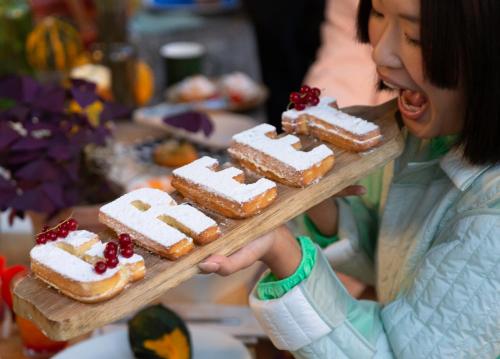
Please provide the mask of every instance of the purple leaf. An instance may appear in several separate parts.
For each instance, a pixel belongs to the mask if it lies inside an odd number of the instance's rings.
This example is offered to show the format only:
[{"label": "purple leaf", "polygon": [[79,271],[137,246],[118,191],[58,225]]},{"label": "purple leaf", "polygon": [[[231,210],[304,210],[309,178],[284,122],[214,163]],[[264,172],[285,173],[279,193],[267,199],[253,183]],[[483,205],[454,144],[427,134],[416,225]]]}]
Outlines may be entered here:
[{"label": "purple leaf", "polygon": [[201,121],[201,129],[203,130],[205,137],[209,137],[212,133],[214,129],[213,123],[210,118],[206,115],[205,114],[205,118]]},{"label": "purple leaf", "polygon": [[37,159],[44,155],[43,152],[39,151],[25,151],[21,152],[13,152],[9,153],[7,160],[7,163],[11,165],[17,165],[36,160]]},{"label": "purple leaf", "polygon": [[20,151],[37,150],[43,149],[49,146],[50,144],[48,140],[46,139],[37,139],[30,136],[28,137],[23,137],[18,140],[12,147],[12,150]]},{"label": "purple leaf", "polygon": [[20,137],[20,135],[10,127],[7,123],[3,122],[0,122],[0,151],[2,151],[6,149]]},{"label": "purple leaf", "polygon": [[197,112],[193,111],[189,111],[183,113],[167,117],[163,119],[164,123],[168,125],[186,130],[190,132],[196,133],[201,129],[204,133],[207,138],[213,132],[213,125],[209,117],[204,113]]},{"label": "purple leaf", "polygon": [[45,181],[52,180],[56,180],[60,176],[60,172],[54,164],[44,159],[41,159],[36,161],[31,162],[24,166],[20,169],[15,172],[15,177],[20,179],[31,180]]},{"label": "purple leaf", "polygon": [[50,214],[54,213],[57,209],[56,207],[40,186],[36,188],[25,191],[20,195],[15,198],[11,203],[12,208],[22,211],[31,210],[37,212],[50,213]]},{"label": "purple leaf", "polygon": [[42,185],[42,188],[45,193],[51,200],[57,208],[64,208],[65,204],[63,196],[62,186],[59,184],[52,182],[47,182]]},{"label": "purple leaf", "polygon": [[30,109],[25,105],[20,104],[13,107],[6,111],[6,114],[16,120],[19,121],[23,122],[27,120],[27,119],[30,114]]},{"label": "purple leaf", "polygon": [[79,173],[80,169],[80,166],[79,161],[74,161],[67,163],[63,166],[65,170],[66,175],[73,181],[76,182],[80,179]]},{"label": "purple leaf", "polygon": [[[5,169],[11,173],[12,181],[0,180],[0,209],[11,208],[17,215],[28,209],[52,215],[57,211],[83,201],[87,198],[81,186],[80,162],[83,149],[89,143],[103,144],[110,132],[107,121],[119,116],[127,116],[131,109],[120,105],[103,103],[106,111],[101,114],[104,119],[95,127],[91,125],[85,115],[69,113],[66,108],[69,99],[73,99],[84,107],[99,99],[95,94],[95,85],[82,81],[72,81],[72,88],[68,89],[53,85],[41,85],[29,78],[11,76],[0,79],[0,97],[2,109],[0,113],[0,161]],[[20,123],[29,135],[24,136],[10,126],[9,122]],[[45,133],[39,130],[50,131]]]},{"label": "purple leaf", "polygon": [[64,193],[64,200],[65,198],[66,207],[69,207],[77,204],[81,197],[81,193],[79,189],[73,187],[67,188]]},{"label": "purple leaf", "polygon": [[33,106],[38,108],[49,112],[58,113],[63,112],[66,96],[64,88],[54,85],[48,85],[42,87],[37,96],[32,102]]},{"label": "purple leaf", "polygon": [[0,176],[0,210],[4,210],[10,206],[10,202],[16,197],[16,189],[15,184],[11,181],[4,178]]},{"label": "purple leaf", "polygon": [[58,161],[63,161],[70,160],[74,155],[74,148],[68,144],[69,145],[57,144],[59,145],[54,145],[49,148],[48,152],[48,156]]},{"label": "purple leaf", "polygon": [[99,99],[96,93],[96,85],[90,82],[82,80],[73,79],[71,80],[72,86],[70,92],[74,100],[83,108],[89,105]]},{"label": "purple leaf", "polygon": [[25,76],[23,77],[11,75],[12,76],[7,76],[0,79],[0,98],[9,98],[19,102],[31,102],[36,96],[41,86],[34,80],[30,78]]}]

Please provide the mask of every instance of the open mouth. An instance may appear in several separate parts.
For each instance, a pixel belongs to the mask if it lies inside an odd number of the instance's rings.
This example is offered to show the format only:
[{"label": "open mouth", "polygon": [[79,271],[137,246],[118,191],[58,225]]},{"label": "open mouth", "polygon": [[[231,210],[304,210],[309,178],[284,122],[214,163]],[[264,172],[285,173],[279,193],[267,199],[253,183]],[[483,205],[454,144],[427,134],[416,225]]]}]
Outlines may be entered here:
[{"label": "open mouth", "polygon": [[384,85],[389,88],[393,90],[399,91],[398,104],[400,110],[403,116],[409,119],[416,120],[420,119],[423,115],[429,106],[429,102],[427,96],[423,92],[401,87],[385,80],[383,80]]}]

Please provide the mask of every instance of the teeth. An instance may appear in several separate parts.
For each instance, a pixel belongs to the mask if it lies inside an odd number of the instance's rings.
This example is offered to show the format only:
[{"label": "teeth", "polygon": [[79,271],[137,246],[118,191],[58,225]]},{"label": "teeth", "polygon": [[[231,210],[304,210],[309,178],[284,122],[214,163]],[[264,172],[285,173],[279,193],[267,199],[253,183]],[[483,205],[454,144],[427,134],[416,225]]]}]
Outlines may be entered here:
[{"label": "teeth", "polygon": [[421,108],[412,105],[408,103],[405,97],[403,95],[402,99],[403,105],[411,112],[415,112],[419,110]]},{"label": "teeth", "polygon": [[400,90],[400,87],[397,86],[384,80],[383,83],[388,87],[395,90]]}]

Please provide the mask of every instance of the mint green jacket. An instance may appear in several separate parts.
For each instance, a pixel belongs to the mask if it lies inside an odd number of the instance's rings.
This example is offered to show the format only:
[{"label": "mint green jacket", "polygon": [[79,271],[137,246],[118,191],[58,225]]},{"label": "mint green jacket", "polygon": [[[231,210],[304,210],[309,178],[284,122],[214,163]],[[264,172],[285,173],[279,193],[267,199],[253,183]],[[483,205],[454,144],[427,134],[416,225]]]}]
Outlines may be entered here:
[{"label": "mint green jacket", "polygon": [[[372,176],[371,181],[377,183],[377,197],[339,199],[339,240],[322,251],[306,237],[300,237],[303,254],[301,266],[292,277],[276,282],[268,274],[250,295],[250,304],[257,318],[275,345],[281,349],[290,350],[298,358],[494,358],[500,354],[500,166],[473,166],[465,162],[457,149],[437,158],[430,158],[428,145],[412,136],[407,136],[404,153],[387,169]],[[376,286],[379,302],[357,300],[349,296],[331,267]],[[314,240],[325,240],[313,229],[308,235]]]}]

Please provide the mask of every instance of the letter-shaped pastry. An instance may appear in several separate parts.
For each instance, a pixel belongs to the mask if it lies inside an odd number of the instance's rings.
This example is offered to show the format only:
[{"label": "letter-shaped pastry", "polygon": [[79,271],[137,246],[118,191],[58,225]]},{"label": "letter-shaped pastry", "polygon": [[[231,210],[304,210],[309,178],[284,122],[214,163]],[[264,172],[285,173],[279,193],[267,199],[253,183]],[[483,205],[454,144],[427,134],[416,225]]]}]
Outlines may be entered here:
[{"label": "letter-shaped pastry", "polygon": [[365,151],[376,146],[381,142],[382,138],[379,127],[372,123],[356,117],[347,114],[337,109],[335,99],[327,97],[322,97],[318,106],[307,107],[304,111],[299,111],[292,109],[284,112],[282,116],[282,124],[284,131],[291,133],[302,134],[308,134],[347,150],[356,152]]},{"label": "letter-shaped pastry", "polygon": [[[109,268],[102,274],[96,273],[94,266],[97,261],[104,261],[104,245],[96,234],[83,230],[70,232],[66,238],[37,245],[30,251],[31,265],[31,270],[37,277],[71,298],[87,303],[92,303],[110,299],[122,291],[128,283],[144,278],[145,273],[145,267],[143,258],[135,253],[130,259],[118,255],[118,265],[114,268]],[[102,250],[96,252],[96,248],[102,248]]]},{"label": "letter-shaped pastry", "polygon": [[240,170],[233,167],[224,169],[220,171],[216,171],[218,167],[218,161],[212,158],[205,156],[187,165],[173,171],[172,186],[178,190],[181,194],[197,203],[201,206],[219,213],[230,218],[244,218],[249,217],[259,212],[271,204],[277,196],[277,187],[275,183],[267,179],[263,178],[252,184],[244,184],[244,173]]},{"label": "letter-shaped pastry", "polygon": [[118,233],[129,233],[137,244],[168,259],[174,260],[190,252],[194,248],[193,237],[197,244],[207,243],[215,239],[221,234],[216,222],[198,210],[186,204],[178,205],[167,193],[160,190],[148,188],[142,188],[126,194],[100,208],[99,217],[100,221]]},{"label": "letter-shaped pastry", "polygon": [[233,141],[228,151],[232,157],[239,161],[243,166],[274,180],[289,185],[297,187],[303,187],[320,178],[334,165],[334,152],[325,145],[321,145],[308,152],[300,151],[301,145],[299,138],[291,134],[277,139],[276,128],[267,124],[262,124],[233,136]]}]

